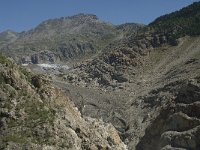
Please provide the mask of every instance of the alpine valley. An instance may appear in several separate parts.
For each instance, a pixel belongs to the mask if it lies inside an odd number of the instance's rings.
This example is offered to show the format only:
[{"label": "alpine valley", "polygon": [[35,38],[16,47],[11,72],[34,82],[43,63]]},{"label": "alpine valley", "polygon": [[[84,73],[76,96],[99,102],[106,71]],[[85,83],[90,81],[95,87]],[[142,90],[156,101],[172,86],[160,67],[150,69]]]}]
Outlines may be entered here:
[{"label": "alpine valley", "polygon": [[148,25],[133,23],[128,23],[120,25],[115,25],[99,20],[97,16],[92,14],[78,14],[74,16],[47,20],[43,22],[33,29],[19,33],[9,30],[0,33],[0,85],[0,149],[13,150],[87,150],[200,150],[200,2],[196,2],[180,10],[160,17]]}]

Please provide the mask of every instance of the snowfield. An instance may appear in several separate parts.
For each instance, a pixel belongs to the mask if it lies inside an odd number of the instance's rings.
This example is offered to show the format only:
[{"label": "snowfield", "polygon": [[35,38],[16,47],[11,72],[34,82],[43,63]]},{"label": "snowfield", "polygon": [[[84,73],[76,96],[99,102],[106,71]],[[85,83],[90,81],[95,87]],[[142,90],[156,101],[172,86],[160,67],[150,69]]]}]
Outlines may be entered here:
[{"label": "snowfield", "polygon": [[45,68],[49,69],[47,68],[52,69],[62,69],[60,68],[65,69],[66,69],[66,70],[70,68],[66,65],[56,64],[37,64],[37,66],[44,68]]},{"label": "snowfield", "polygon": [[[35,64],[38,66],[44,69],[63,69],[68,70],[69,68],[70,67],[66,65],[56,64]],[[28,64],[22,64],[22,66],[28,66]]]}]

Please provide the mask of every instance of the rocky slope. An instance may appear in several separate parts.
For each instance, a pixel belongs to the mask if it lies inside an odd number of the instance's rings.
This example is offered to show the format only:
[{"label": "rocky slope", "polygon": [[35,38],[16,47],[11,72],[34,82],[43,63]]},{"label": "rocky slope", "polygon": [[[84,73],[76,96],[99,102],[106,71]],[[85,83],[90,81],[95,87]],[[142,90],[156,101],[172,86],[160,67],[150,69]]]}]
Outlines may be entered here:
[{"label": "rocky slope", "polygon": [[[190,111],[194,116],[194,120],[198,120],[198,112],[193,111],[192,107],[198,107],[198,94],[200,91],[200,86],[198,82],[200,70],[200,44],[199,46],[200,37],[185,37],[178,40],[180,41],[178,46],[171,46],[167,45],[150,50],[152,51],[147,55],[143,57],[143,61],[139,66],[131,67],[127,67],[126,72],[121,72],[121,77],[126,77],[126,81],[123,79],[121,83],[116,83],[116,81],[108,80],[107,84],[104,83],[99,86],[98,82],[96,82],[84,72],[85,78],[82,73],[77,70],[69,73],[73,78],[66,84],[66,80],[69,75],[64,78],[62,82],[55,80],[56,84],[65,89],[68,90],[80,111],[85,115],[97,118],[103,118],[104,121],[113,123],[112,124],[116,127],[122,138],[129,146],[129,149],[160,149],[166,147],[184,147],[184,144],[177,145],[173,145],[173,139],[165,145],[159,146],[157,141],[161,140],[161,135],[167,131],[172,131],[177,132],[184,131],[186,132],[200,124],[196,123],[194,127],[188,128],[192,123],[186,128],[181,129],[180,124],[185,124],[184,121],[177,119],[170,120],[170,117],[178,113],[182,113],[187,116]],[[190,148],[198,149],[198,134],[193,135],[191,142],[196,143],[194,147],[186,146]],[[115,86],[110,86],[110,83],[115,83]],[[159,131],[154,133],[155,129],[157,131],[158,127],[160,127]],[[152,144],[148,142],[152,138]],[[104,65],[98,64],[100,67],[100,65],[105,68]],[[89,82],[82,81],[86,79]],[[189,109],[186,111],[182,111],[185,109]],[[180,139],[184,138],[180,135]],[[87,70],[87,65],[84,66]],[[79,79],[80,75],[82,78]],[[180,131],[178,130],[180,126]]]},{"label": "rocky slope", "polygon": [[[152,149],[200,149],[199,140],[199,113],[198,108],[200,87],[199,83],[200,47],[200,39],[198,30],[193,34],[193,27],[199,26],[198,17],[199,19],[199,2],[168,15],[161,17],[135,35],[131,35],[123,38],[118,41],[112,43],[106,47],[102,54],[72,69],[69,73],[58,78],[64,81],[55,83],[66,89],[71,93],[71,97],[76,98],[75,103],[84,115],[102,118],[107,122],[111,122],[118,130],[122,138],[128,145],[129,149],[147,150]],[[164,26],[173,22],[174,19],[174,28]],[[165,30],[159,30],[159,26],[166,27]],[[183,27],[176,29],[182,23]]]},{"label": "rocky slope", "polygon": [[[124,34],[128,29],[135,32],[144,26],[137,24],[133,24],[129,25],[129,28],[120,27],[116,27],[109,23],[104,22],[98,19],[97,16],[89,14],[80,14],[70,17],[64,17],[56,19],[51,19],[43,22],[35,28],[26,32],[19,33],[17,38],[10,37],[10,41],[5,45],[1,45],[0,49],[10,56],[22,63],[34,63],[32,64],[41,63],[48,63],[63,62],[79,58],[75,61],[86,58],[93,55],[97,53],[102,49],[109,43],[124,36]],[[1,37],[0,42],[5,40],[8,36]]]},{"label": "rocky slope", "polygon": [[126,146],[122,142],[117,132],[111,124],[105,124],[102,120],[98,120],[89,118],[83,118],[67,95],[60,89],[51,85],[50,80],[43,76],[34,75],[25,69],[18,66],[11,60],[1,55],[0,56],[0,132],[0,149],[46,149],[50,150],[65,149],[78,150],[84,149],[91,150],[102,149],[125,150]]},{"label": "rocky slope", "polygon": [[187,35],[199,35],[200,33],[199,25],[200,23],[200,11],[199,13],[200,3],[198,2],[196,2],[194,3],[188,7],[183,8],[179,11],[174,12],[170,14],[169,14],[159,17],[149,25],[149,26],[154,28],[156,32],[168,33],[172,32],[173,36],[176,38],[181,37]]},{"label": "rocky slope", "polygon": [[[144,137],[140,141],[136,148],[137,150],[146,149],[160,149],[164,150],[171,149],[182,149],[186,150],[187,149],[196,150],[200,148],[200,130],[199,101],[199,93],[200,89],[199,80],[199,76],[191,80],[185,80],[173,82],[151,92],[149,96],[145,97],[145,100],[147,104],[147,107],[154,108],[162,108],[156,116],[152,121],[146,130]],[[156,97],[156,102],[150,101]]]},{"label": "rocky slope", "polygon": [[[101,54],[89,61],[79,66],[75,66],[74,72],[78,73],[77,77],[68,76],[69,80],[73,82],[77,82],[81,81],[85,84],[93,84],[95,80],[95,84],[106,87],[108,86],[115,87],[117,83],[121,83],[126,82],[129,80],[124,76],[125,74],[130,75],[129,71],[137,67],[137,66],[141,66],[145,63],[145,59],[149,54],[152,50],[160,47],[164,47],[168,45],[173,46],[178,46],[181,42],[180,38],[187,35],[192,36],[199,36],[199,31],[195,29],[196,33],[192,33],[195,27],[200,25],[199,19],[200,9],[200,3],[197,2],[193,4],[176,12],[161,17],[157,19],[152,23],[145,27],[139,30],[136,34],[132,33],[126,28],[129,28],[129,23],[121,26],[129,32],[129,36],[125,36],[125,37],[109,44],[103,51]],[[177,29],[178,25],[180,28]],[[163,28],[166,30],[161,30]],[[71,74],[77,74],[73,73]]]}]

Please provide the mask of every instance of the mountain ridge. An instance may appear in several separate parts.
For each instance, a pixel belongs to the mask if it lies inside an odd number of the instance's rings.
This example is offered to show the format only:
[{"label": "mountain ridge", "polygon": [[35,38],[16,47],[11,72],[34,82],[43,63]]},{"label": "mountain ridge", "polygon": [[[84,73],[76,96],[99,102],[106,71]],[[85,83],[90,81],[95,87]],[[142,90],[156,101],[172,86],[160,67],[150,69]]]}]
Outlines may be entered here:
[{"label": "mountain ridge", "polygon": [[[123,31],[119,30],[113,25],[109,23],[104,22],[98,19],[97,16],[89,14],[80,14],[70,17],[64,17],[56,19],[51,19],[43,22],[37,26],[37,27],[26,32],[19,33],[19,36],[13,41],[2,47],[1,48],[4,52],[8,54],[8,55],[13,57],[20,62],[21,60],[20,56],[24,54],[24,58],[28,58],[27,62],[31,62],[31,58],[30,54],[38,54],[38,59],[42,59],[41,52],[45,51],[49,51],[49,53],[53,53],[55,58],[54,60],[63,61],[68,61],[78,57],[78,58],[86,56],[87,57],[93,55],[105,47],[109,43],[114,40],[123,36]],[[135,31],[141,28],[142,26],[136,23],[131,30]],[[48,61],[48,55],[46,60],[40,60],[45,62],[52,63]],[[12,56],[14,54],[13,52],[14,50],[16,56]],[[20,63],[25,63],[24,61]]]}]

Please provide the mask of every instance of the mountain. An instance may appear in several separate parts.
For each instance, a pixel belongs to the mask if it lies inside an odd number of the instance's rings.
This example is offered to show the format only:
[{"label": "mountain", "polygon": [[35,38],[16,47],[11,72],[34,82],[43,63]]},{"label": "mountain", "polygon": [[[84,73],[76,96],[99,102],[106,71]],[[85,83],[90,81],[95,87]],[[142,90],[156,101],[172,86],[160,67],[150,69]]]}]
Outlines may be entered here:
[{"label": "mountain", "polygon": [[142,28],[146,26],[147,25],[135,23],[126,23],[124,24],[123,24],[116,26],[117,30],[121,31],[124,35],[126,37],[132,35],[136,35],[136,33],[142,29]]},{"label": "mountain", "polygon": [[[118,131],[123,140],[127,144],[129,149],[144,150],[154,149],[158,150],[169,149],[199,149],[200,145],[199,134],[200,119],[199,114],[199,99],[200,87],[199,83],[200,63],[200,36],[199,31],[194,28],[199,27],[198,16],[200,11],[199,7],[200,1],[176,12],[161,17],[157,19],[152,23],[139,30],[136,34],[126,36],[109,44],[99,55],[94,58],[74,67],[66,74],[62,74],[58,79],[63,81],[60,83],[56,82],[56,84],[69,90],[75,102],[79,109],[85,115],[97,118],[103,118],[104,121],[112,123]],[[176,28],[182,24],[181,28]]]},{"label": "mountain", "polygon": [[[17,60],[22,63],[33,63],[35,64],[44,62],[51,63],[60,62],[64,62],[78,58],[79,61],[85,57],[87,58],[97,53],[106,46],[110,42],[123,36],[123,32],[119,29],[119,30],[113,25],[109,23],[104,22],[98,19],[97,16],[90,14],[80,14],[70,17],[64,17],[57,19],[51,19],[43,22],[35,28],[26,32],[19,33],[18,39],[17,38],[3,47],[1,46],[2,51],[13,57]],[[132,28],[133,32],[138,30],[143,26],[134,24]],[[1,42],[5,39],[0,39]]]},{"label": "mountain", "polygon": [[102,120],[98,120],[87,117],[86,119],[82,118],[80,113],[66,94],[66,93],[57,87],[53,87],[49,79],[42,75],[35,75],[27,70],[16,65],[12,60],[0,54],[0,132],[0,149],[49,149],[53,150],[62,149],[102,149],[125,150],[126,146],[122,142],[117,132],[111,124],[105,124]]},{"label": "mountain", "polygon": [[[53,68],[49,78],[43,75],[35,75],[23,70],[15,72],[18,67],[14,66],[10,61],[3,62],[0,81],[2,82],[3,107],[7,107],[2,113],[6,121],[0,124],[5,124],[9,127],[10,118],[5,116],[13,116],[19,120],[20,124],[17,124],[15,128],[2,128],[3,134],[2,138],[15,133],[21,137],[21,123],[25,127],[26,131],[35,131],[25,136],[29,143],[36,145],[38,150],[42,145],[53,146],[48,143],[55,143],[54,149],[58,149],[66,143],[66,150],[72,141],[64,136],[74,137],[76,143],[74,149],[118,149],[126,149],[123,143],[120,141],[119,136],[126,145],[128,150],[167,150],[171,149],[190,150],[196,150],[200,149],[200,117],[199,112],[200,104],[200,49],[199,16],[200,11],[199,6],[200,2],[196,2],[191,5],[173,13],[162,16],[146,26],[135,24],[126,24],[115,26],[99,21],[96,16],[81,14],[74,16],[46,21],[34,29],[23,33],[19,33],[18,38],[1,49],[10,52],[17,52],[16,55],[23,63],[31,59],[31,63],[39,63],[46,62],[51,63],[55,62],[72,60],[76,63],[69,70],[57,72]],[[82,50],[73,45],[82,44],[89,41],[96,51],[94,55],[87,51],[88,56],[77,53]],[[107,128],[107,123],[111,123],[117,130],[119,137],[114,129]],[[57,50],[54,46],[60,47],[64,41],[67,46]],[[11,140],[4,140],[12,146],[14,139],[11,135]],[[38,110],[32,109],[32,105],[38,105]],[[27,84],[26,88],[23,87],[22,79]],[[35,93],[36,97],[31,98],[30,94]],[[80,113],[73,107],[74,102]],[[25,94],[15,94],[15,91],[19,93],[25,91]],[[59,38],[63,32],[65,38]],[[16,106],[25,106],[22,110]],[[24,48],[23,54],[20,48],[20,46]],[[96,118],[91,124],[91,118]],[[71,131],[65,130],[66,126]],[[71,42],[71,50],[68,46]],[[5,113],[9,109],[9,115]],[[50,133],[51,129],[56,131]],[[14,91],[13,95],[10,91]],[[13,96],[15,98],[10,101]],[[103,120],[105,124],[101,121],[97,120]]]},{"label": "mountain", "polygon": [[[112,42],[103,50],[104,52],[96,57],[91,61],[85,64],[80,66],[83,72],[84,76],[87,74],[89,78],[93,78],[91,81],[95,78],[99,84],[103,86],[107,86],[106,82],[112,86],[116,86],[112,83],[109,83],[109,81],[115,80],[120,83],[120,82],[127,81],[127,79],[123,78],[121,72],[128,71],[129,68],[138,66],[142,64],[145,56],[150,54],[152,49],[155,49],[167,45],[176,46],[181,43],[181,37],[188,36],[198,36],[200,35],[199,31],[194,27],[200,26],[199,22],[197,21],[199,17],[200,11],[199,7],[200,3],[196,2],[191,5],[176,12],[160,17],[153,22],[146,26],[137,30],[137,33],[132,35],[127,28],[128,28],[129,24],[122,25],[117,28],[122,28],[127,29],[127,31],[130,35],[113,42]],[[179,30],[175,30],[176,27],[182,25],[182,26]],[[194,34],[188,30],[195,30],[196,31]],[[188,31],[185,27],[187,27]]]},{"label": "mountain", "polygon": [[11,30],[7,30],[1,33],[0,34],[0,41],[1,47],[8,45],[8,44],[13,42],[14,41],[18,38],[18,33],[15,32]]},{"label": "mountain", "polygon": [[200,28],[199,30],[200,22],[200,3],[198,2],[196,2],[194,3],[188,7],[183,8],[179,11],[174,12],[170,14],[162,16],[158,18],[153,22],[150,25],[150,27],[154,27],[157,32],[169,33],[170,31],[176,39],[177,38],[187,35],[192,35],[190,36],[199,35],[200,33]]}]

